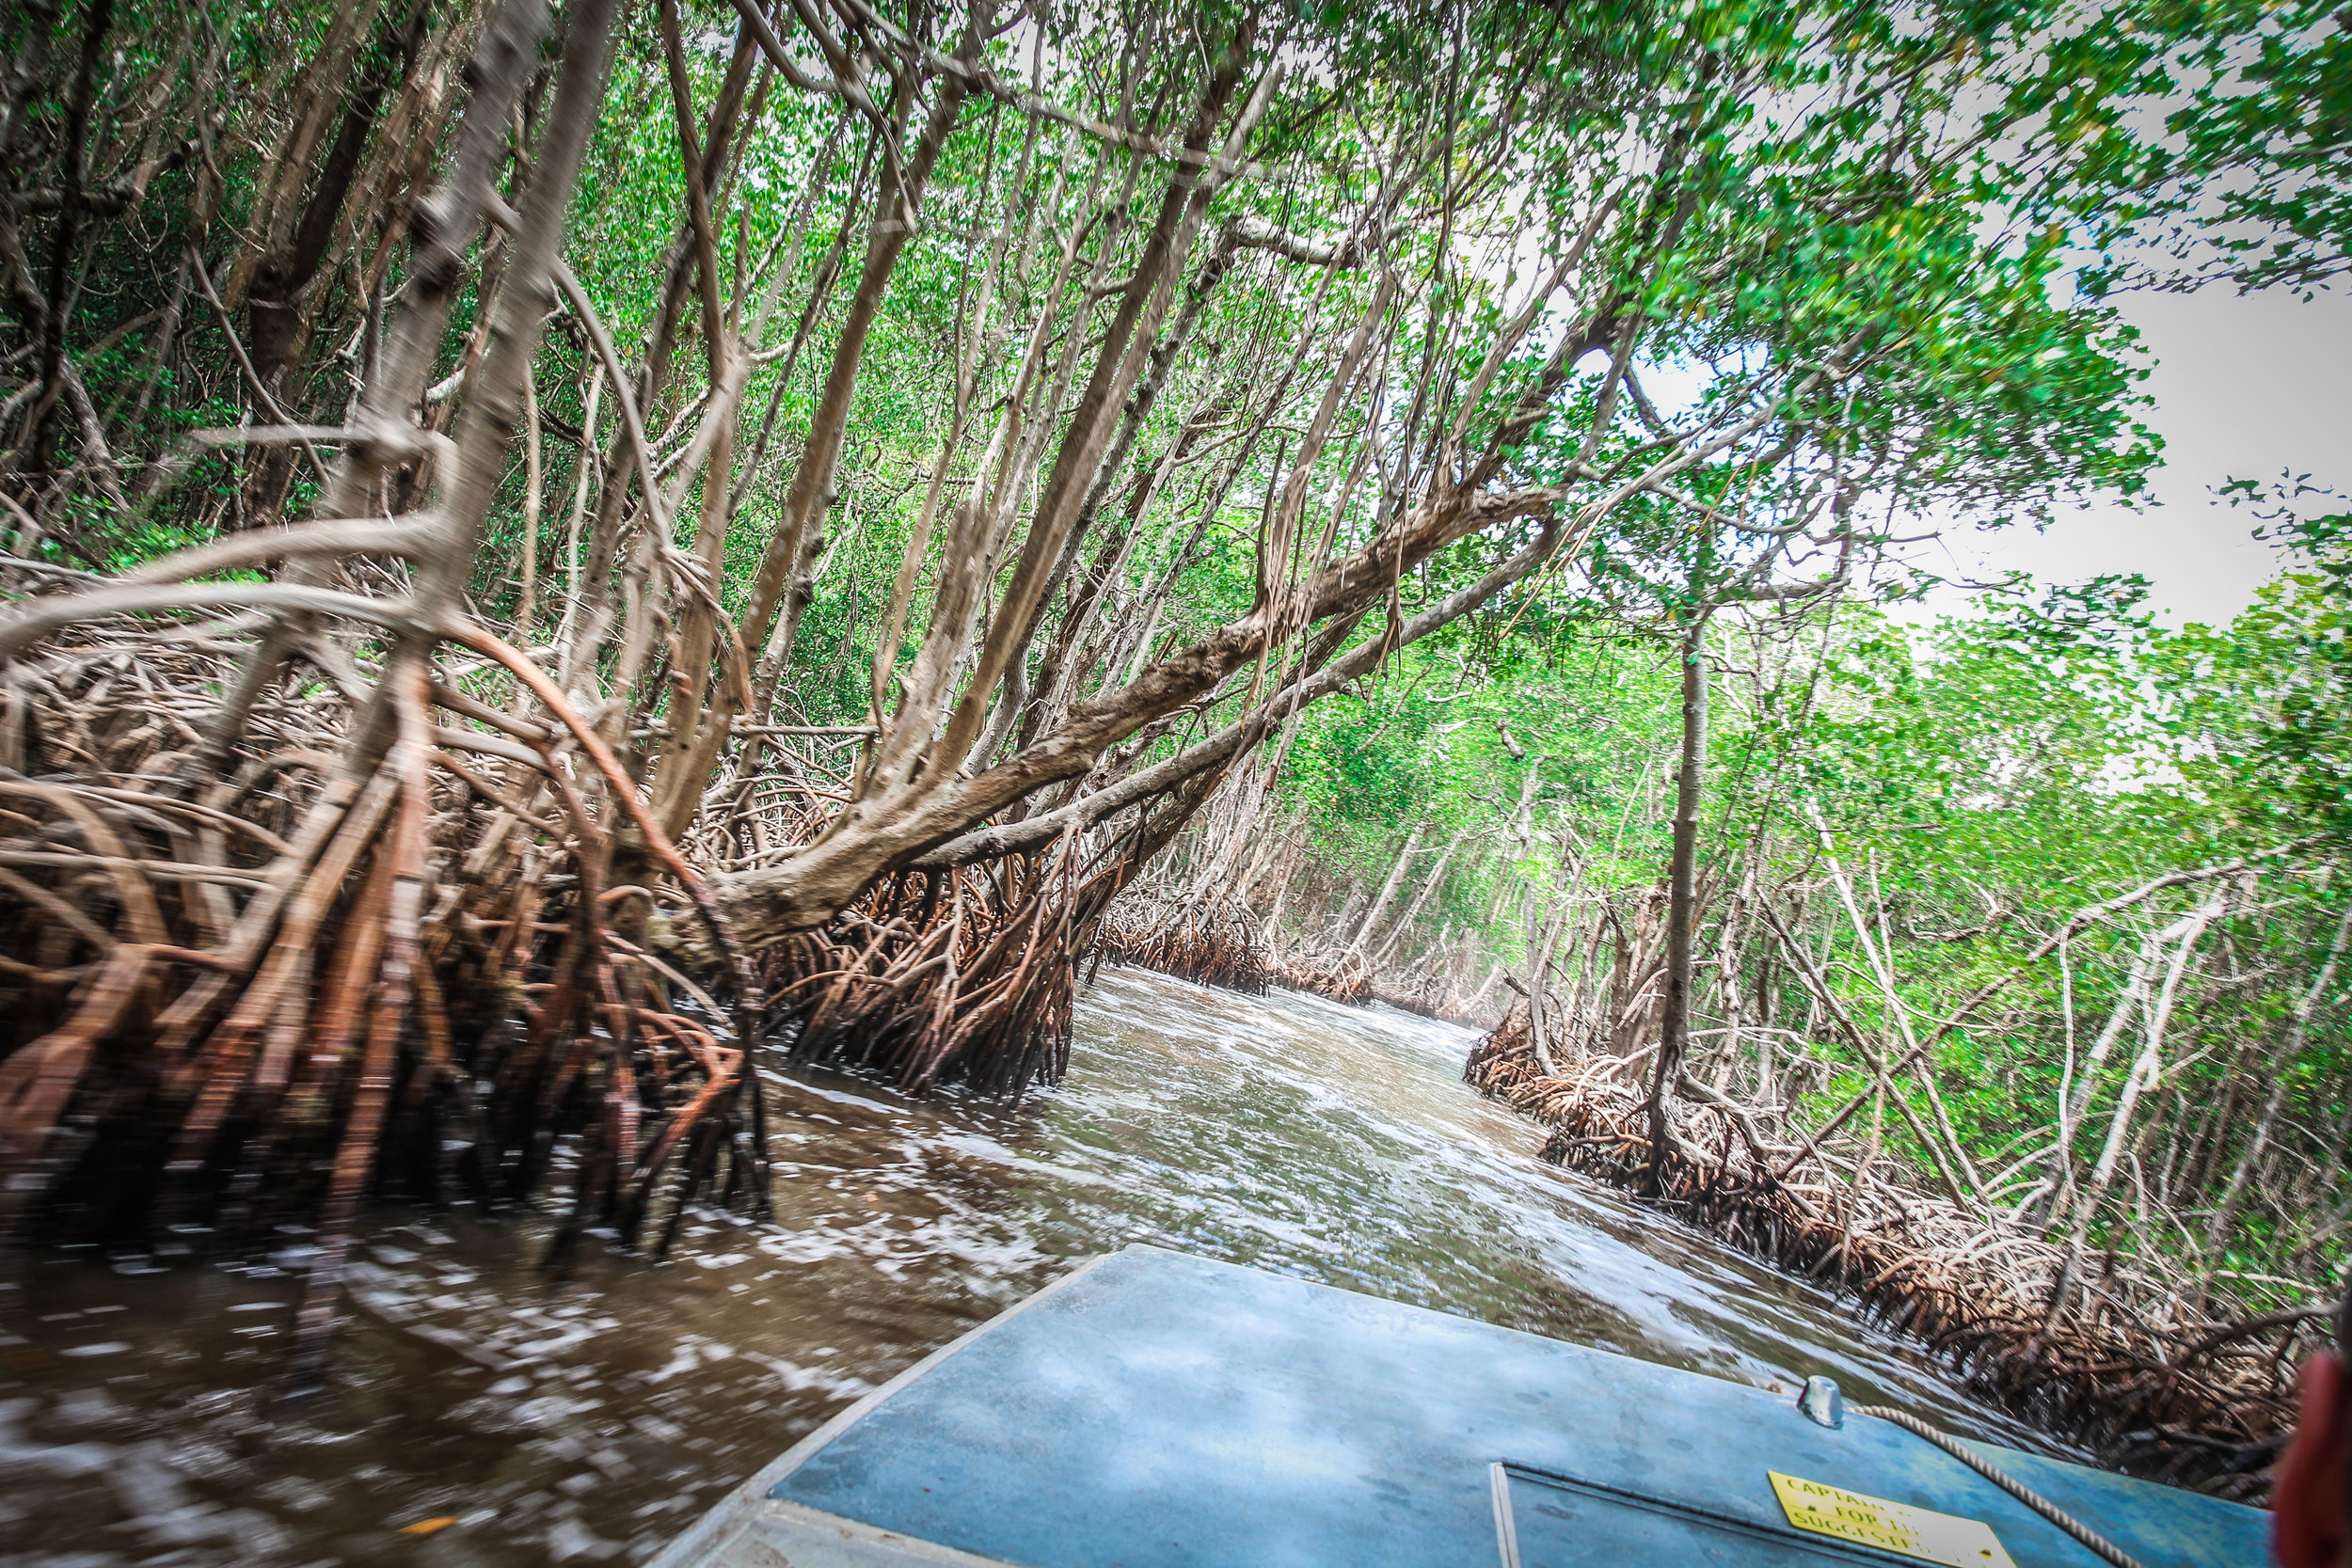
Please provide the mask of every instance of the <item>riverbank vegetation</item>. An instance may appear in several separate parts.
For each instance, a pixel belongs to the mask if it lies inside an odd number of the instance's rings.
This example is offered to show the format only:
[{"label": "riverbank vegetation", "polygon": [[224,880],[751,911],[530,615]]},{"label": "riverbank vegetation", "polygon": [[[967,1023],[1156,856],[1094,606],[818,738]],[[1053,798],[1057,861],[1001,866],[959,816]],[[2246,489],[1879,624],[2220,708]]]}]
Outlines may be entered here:
[{"label": "riverbank vegetation", "polygon": [[[2334,136],[2299,106],[2342,72],[2320,10],[1820,6],[973,8],[456,0],[252,8],[90,0],[13,12],[0,134],[7,613],[0,621],[0,1220],[16,1237],[176,1257],[317,1232],[304,1357],[315,1369],[363,1197],[556,1206],[560,1243],[667,1250],[691,1202],[769,1202],[764,1056],[849,1063],[906,1087],[1021,1094],[1061,1074],[1082,966],[1126,958],[1206,980],[1518,1019],[1535,1061],[1640,1086],[1655,1186],[1692,1094],[1830,1120],[1984,1223],[2059,1236],[2070,1257],[2186,1259],[2197,1301],[2293,1299],[2341,1256],[2339,1014],[2344,540],[2308,495],[2271,499],[2299,572],[2237,627],[2163,632],[2114,584],[2010,601],[1917,648],[1869,606],[1906,586],[1908,541],[2143,484],[2133,341],[2103,294],[2134,269],[2323,285],[2341,267]],[[2073,1265],[2058,1307],[2098,1300],[2100,1261]]]},{"label": "riverbank vegetation", "polygon": [[1683,694],[1671,642],[1616,616],[1460,633],[1400,659],[1379,685],[1307,721],[1231,882],[1211,846],[1230,829],[1214,810],[1159,876],[1232,891],[1276,954],[1372,955],[1385,997],[1486,1030],[1468,1077],[1554,1129],[1544,1157],[1609,1180],[1840,1291],[1947,1354],[1980,1391],[2139,1470],[2255,1497],[2291,1415],[2295,1367],[2328,1333],[2352,1216],[2344,1023],[2352,990],[2342,831],[2352,692],[2344,657],[2349,553],[2328,495],[2261,499],[2281,574],[2228,626],[2168,626],[2130,580],[2008,591],[1923,630],[1855,603],[1714,618],[1706,635],[1690,930],[1678,1038],[1667,1033]]},{"label": "riverbank vegetation", "polygon": [[[1749,631],[1719,643],[1724,673],[1684,1058],[1665,1072],[1662,842],[1627,864],[1611,847],[1563,843],[1538,1003],[1518,996],[1470,1076],[1561,1129],[1546,1154],[1670,1198],[1758,1251],[1836,1282],[1947,1349],[1994,1392],[2108,1449],[2208,1477],[2256,1469],[2291,1415],[2291,1375],[2302,1347],[2321,1338],[2344,1249],[2345,904],[2328,816],[2345,707],[2326,659],[2341,634],[2332,546],[2316,547],[2231,628],[2165,629],[2114,587],[2015,599],[1915,643],[1872,617],[1826,617],[1779,658]],[[1642,817],[1665,832],[1664,785]]]}]

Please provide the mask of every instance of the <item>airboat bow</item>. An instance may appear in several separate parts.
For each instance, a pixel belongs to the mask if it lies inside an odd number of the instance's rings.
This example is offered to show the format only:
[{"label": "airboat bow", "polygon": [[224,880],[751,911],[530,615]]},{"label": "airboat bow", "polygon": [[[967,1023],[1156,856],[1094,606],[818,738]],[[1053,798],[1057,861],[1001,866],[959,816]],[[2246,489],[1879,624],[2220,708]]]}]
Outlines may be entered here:
[{"label": "airboat bow", "polygon": [[2103,1560],[2162,1568],[2257,1568],[2267,1561],[2265,1515],[2255,1509],[1991,1445],[1923,1436],[1880,1417],[1841,1408],[1834,1386],[1814,1378],[1800,1400],[1408,1306],[1141,1245],[1099,1259],[919,1363],[818,1430],[739,1488],[658,1558],[654,1568],[1250,1568],[1310,1563],[1361,1568],[1523,1568],[1941,1563],[1949,1568],[2088,1568]]}]

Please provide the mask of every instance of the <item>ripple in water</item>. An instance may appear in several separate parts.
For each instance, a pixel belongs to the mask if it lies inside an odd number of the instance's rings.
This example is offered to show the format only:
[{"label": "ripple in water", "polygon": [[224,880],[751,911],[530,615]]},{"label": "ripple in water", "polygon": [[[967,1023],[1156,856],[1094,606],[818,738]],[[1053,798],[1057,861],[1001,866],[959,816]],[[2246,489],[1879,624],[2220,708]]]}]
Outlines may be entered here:
[{"label": "ripple in water", "polygon": [[1247,998],[1135,971],[1106,970],[1080,1005],[1073,1070],[1059,1088],[1017,1110],[951,1096],[915,1104],[870,1083],[814,1069],[775,1075],[777,1223],[699,1214],[668,1267],[584,1254],[561,1283],[534,1273],[547,1226],[385,1211],[358,1252],[332,1393],[298,1407],[273,1403],[299,1286],[304,1239],[255,1267],[167,1270],[67,1256],[14,1263],[0,1293],[0,1568],[96,1568],[110,1563],[490,1565],[642,1560],[739,1479],[913,1361],[1098,1253],[1141,1240],[1765,1386],[1825,1371],[1857,1399],[1903,1404],[1955,1431],[2047,1450],[2047,1442],[1959,1395],[1911,1348],[1851,1322],[1834,1301],[1534,1158],[1540,1132],[1458,1082],[1470,1034],[1397,1012],[1340,1007],[1301,994]]}]

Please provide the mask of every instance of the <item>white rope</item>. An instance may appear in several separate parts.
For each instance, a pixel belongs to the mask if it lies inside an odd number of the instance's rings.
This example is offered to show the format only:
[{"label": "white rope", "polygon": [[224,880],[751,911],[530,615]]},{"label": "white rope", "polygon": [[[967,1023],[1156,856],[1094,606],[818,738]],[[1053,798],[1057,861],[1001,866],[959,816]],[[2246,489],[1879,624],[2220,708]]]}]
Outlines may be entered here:
[{"label": "white rope", "polygon": [[2143,1568],[2138,1560],[2015,1479],[2008,1475],[1950,1436],[1908,1413],[1892,1407],[1855,1405],[1852,1410],[1896,1424],[1949,1453],[2023,1503],[2116,1568]]}]

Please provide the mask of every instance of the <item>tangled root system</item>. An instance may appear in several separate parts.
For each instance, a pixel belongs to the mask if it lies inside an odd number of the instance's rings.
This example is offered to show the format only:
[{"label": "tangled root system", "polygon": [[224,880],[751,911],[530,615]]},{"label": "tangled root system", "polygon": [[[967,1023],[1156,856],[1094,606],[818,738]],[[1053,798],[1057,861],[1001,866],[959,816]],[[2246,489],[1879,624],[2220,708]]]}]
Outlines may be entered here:
[{"label": "tangled root system", "polygon": [[1359,953],[1349,949],[1299,952],[1284,956],[1271,975],[1276,983],[1346,1005],[1360,1006],[1370,1002],[1375,996],[1375,975],[1371,964]]},{"label": "tangled root system", "polygon": [[1859,1312],[1926,1345],[1973,1391],[2133,1473],[2254,1503],[2267,1497],[2270,1470],[2293,1424],[2292,1370],[2320,1329],[2307,1310],[2217,1322],[2114,1254],[2079,1259],[2034,1232],[2008,1228],[1910,1188],[1886,1160],[1840,1146],[1820,1148],[1784,1142],[1769,1109],[1683,1099],[1675,1111],[1677,1147],[1661,1162],[1656,1184],[1644,1094],[1617,1057],[1585,1056],[1549,1076],[1534,1057],[1523,1003],[1470,1054],[1465,1079],[1552,1129],[1540,1157],[1619,1187],[1798,1276],[1853,1299]]},{"label": "tangled root system", "polygon": [[952,1082],[1018,1098],[1030,1085],[1056,1081],[1068,1066],[1076,964],[1082,953],[1078,916],[1088,900],[1074,892],[1058,856],[1030,855],[964,870],[891,876],[826,928],[795,936],[763,956],[763,985],[771,1002],[770,1027],[803,1057],[872,1069],[914,1094]]},{"label": "tangled root system", "polygon": [[1197,895],[1175,896],[1139,891],[1116,905],[1104,921],[1100,938],[1102,956],[1112,962],[1145,968],[1194,982],[1252,994],[1263,994],[1272,976],[1270,949],[1259,918],[1236,898]]},{"label": "tangled root system", "polygon": [[[695,985],[632,939],[660,899],[691,921],[699,882],[689,871],[660,895],[614,879],[614,833],[588,799],[633,800],[593,764],[593,734],[504,712],[431,680],[423,661],[391,656],[373,693],[295,690],[255,710],[251,760],[225,773],[203,762],[200,729],[237,651],[193,636],[163,645],[85,640],[20,673],[8,693],[0,783],[0,983],[14,1040],[0,1068],[0,1228],[159,1254],[235,1250],[291,1225],[318,1233],[300,1358],[314,1358],[331,1322],[339,1265],[365,1192],[518,1205],[569,1168],[557,1254],[593,1226],[633,1246],[671,1180],[658,1247],[667,1249],[687,1203],[705,1192],[757,1210],[767,1190],[761,1108],[743,1070],[741,1022],[711,990],[755,1004],[756,985],[725,967]],[[498,731],[460,732],[434,711],[500,720]],[[390,733],[373,748],[354,736],[372,721]],[[647,853],[676,860],[655,831]]]}]

